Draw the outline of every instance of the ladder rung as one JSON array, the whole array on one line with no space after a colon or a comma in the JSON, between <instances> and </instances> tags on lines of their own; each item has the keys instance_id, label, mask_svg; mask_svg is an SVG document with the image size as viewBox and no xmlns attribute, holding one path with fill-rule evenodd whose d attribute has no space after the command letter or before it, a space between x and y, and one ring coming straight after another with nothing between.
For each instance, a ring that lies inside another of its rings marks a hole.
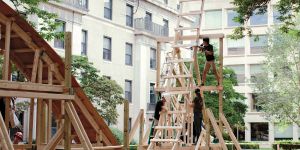
<instances>
[{"instance_id":1,"label":"ladder rung","mask_svg":"<svg viewBox=\"0 0 300 150\"><path fill-rule=\"evenodd\" d=\"M191 75L173 75L169 76L165 76L162 78L190 78L193 76Z\"/></svg>"},{"instance_id":2,"label":"ladder rung","mask_svg":"<svg viewBox=\"0 0 300 150\"><path fill-rule=\"evenodd\" d=\"M199 15L203 13L200 11L191 11L189 12L185 12L177 15L180 16L184 16L195 15Z\"/></svg>"},{"instance_id":3,"label":"ladder rung","mask_svg":"<svg viewBox=\"0 0 300 150\"><path fill-rule=\"evenodd\" d=\"M184 58L182 59L170 60L169 59L167 63L173 63L186 62L192 62L195 60L193 59L188 58Z\"/></svg>"},{"instance_id":4,"label":"ladder rung","mask_svg":"<svg viewBox=\"0 0 300 150\"><path fill-rule=\"evenodd\" d=\"M177 27L179 28L175 28L175 30L195 30L200 28L198 27Z\"/></svg>"},{"instance_id":5,"label":"ladder rung","mask_svg":"<svg viewBox=\"0 0 300 150\"><path fill-rule=\"evenodd\" d=\"M201 0L179 0L179 2L190 2L199 1L203 1Z\"/></svg>"},{"instance_id":6,"label":"ladder rung","mask_svg":"<svg viewBox=\"0 0 300 150\"><path fill-rule=\"evenodd\" d=\"M156 126L155 129L181 129L184 127L180 126Z\"/></svg>"},{"instance_id":7,"label":"ladder rung","mask_svg":"<svg viewBox=\"0 0 300 150\"><path fill-rule=\"evenodd\" d=\"M179 45L174 45L171 47L176 48L186 48L190 47L197 46L197 44L177 44Z\"/></svg>"},{"instance_id":8,"label":"ladder rung","mask_svg":"<svg viewBox=\"0 0 300 150\"><path fill-rule=\"evenodd\" d=\"M185 111L169 111L166 113L171 114L181 114L182 113L183 114L187 112Z\"/></svg>"},{"instance_id":9,"label":"ladder rung","mask_svg":"<svg viewBox=\"0 0 300 150\"><path fill-rule=\"evenodd\" d=\"M179 140L177 139L152 139L149 141L154 142L179 142Z\"/></svg>"},{"instance_id":10,"label":"ladder rung","mask_svg":"<svg viewBox=\"0 0 300 150\"><path fill-rule=\"evenodd\" d=\"M165 94L173 95L178 94L190 94L190 91L173 91L171 92L165 92Z\"/></svg>"}]
</instances>

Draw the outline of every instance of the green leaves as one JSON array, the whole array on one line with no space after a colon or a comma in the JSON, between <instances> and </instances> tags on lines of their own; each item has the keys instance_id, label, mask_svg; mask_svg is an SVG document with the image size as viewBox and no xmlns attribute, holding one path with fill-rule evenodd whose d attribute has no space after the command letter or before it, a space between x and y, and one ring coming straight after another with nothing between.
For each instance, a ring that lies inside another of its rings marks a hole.
<instances>
[{"instance_id":1,"label":"green leaves","mask_svg":"<svg viewBox=\"0 0 300 150\"><path fill-rule=\"evenodd\" d=\"M90 63L86 57L80 56L73 56L72 70L72 74L76 76L77 80L80 82L81 86L94 105L105 120L110 124L116 124L117 120L118 114L116 109L117 105L122 104L122 103L124 99L122 95L123 93L123 89L118 85L116 81L107 79L106 77L100 76L99 75L99 71Z\"/></svg>"}]
</instances>

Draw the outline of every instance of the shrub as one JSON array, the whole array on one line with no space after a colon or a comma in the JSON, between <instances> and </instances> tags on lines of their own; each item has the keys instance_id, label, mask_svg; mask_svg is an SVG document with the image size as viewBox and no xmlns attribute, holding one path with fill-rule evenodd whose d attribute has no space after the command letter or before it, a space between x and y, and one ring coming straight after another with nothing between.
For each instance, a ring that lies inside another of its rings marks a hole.
<instances>
[{"instance_id":1,"label":"shrub","mask_svg":"<svg viewBox=\"0 0 300 150\"><path fill-rule=\"evenodd\" d=\"M244 149L259 149L259 144L257 143L240 143L241 148ZM233 143L226 143L226 145L228 149L229 150L236 150L236 149Z\"/></svg>"},{"instance_id":2,"label":"shrub","mask_svg":"<svg viewBox=\"0 0 300 150\"><path fill-rule=\"evenodd\" d=\"M118 143L121 145L123 144L123 132L117 128L111 127L110 128L110 129L116 138ZM134 140L132 140L130 144L132 145L136 145L138 143Z\"/></svg>"},{"instance_id":3,"label":"shrub","mask_svg":"<svg viewBox=\"0 0 300 150\"><path fill-rule=\"evenodd\" d=\"M298 142L287 140L283 141L277 141L272 144L273 149L277 149L277 145L279 145L280 148L285 150L300 149L300 144L299 140Z\"/></svg>"}]
</instances>

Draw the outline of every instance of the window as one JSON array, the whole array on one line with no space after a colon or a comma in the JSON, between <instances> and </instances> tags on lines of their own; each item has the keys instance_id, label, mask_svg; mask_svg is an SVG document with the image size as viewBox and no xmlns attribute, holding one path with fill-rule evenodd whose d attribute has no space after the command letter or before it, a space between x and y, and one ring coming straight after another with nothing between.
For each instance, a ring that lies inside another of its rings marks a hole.
<instances>
[{"instance_id":1,"label":"window","mask_svg":"<svg viewBox=\"0 0 300 150\"><path fill-rule=\"evenodd\" d=\"M155 84L154 83L150 83L150 93L149 91L150 95L150 102L151 104L155 104L156 103L156 99L155 88Z\"/></svg>"},{"instance_id":2,"label":"window","mask_svg":"<svg viewBox=\"0 0 300 150\"><path fill-rule=\"evenodd\" d=\"M156 69L156 49L152 48L150 50L150 68L152 69Z\"/></svg>"},{"instance_id":3,"label":"window","mask_svg":"<svg viewBox=\"0 0 300 150\"><path fill-rule=\"evenodd\" d=\"M109 37L104 36L103 41L103 59L109 61L111 61L111 55L112 51L111 47L112 49L111 44L111 38Z\"/></svg>"},{"instance_id":4,"label":"window","mask_svg":"<svg viewBox=\"0 0 300 150\"><path fill-rule=\"evenodd\" d=\"M145 21L145 26L146 30L152 31L152 14L150 12L146 12Z\"/></svg>"},{"instance_id":5,"label":"window","mask_svg":"<svg viewBox=\"0 0 300 150\"><path fill-rule=\"evenodd\" d=\"M57 48L64 49L65 43L64 44L64 39L56 39L58 38L54 39L54 47ZM64 21L57 20L55 21L60 23L61 24L57 27L56 32L65 32L65 28L66 24Z\"/></svg>"},{"instance_id":6,"label":"window","mask_svg":"<svg viewBox=\"0 0 300 150\"><path fill-rule=\"evenodd\" d=\"M245 51L244 38L236 40L228 38L227 40L228 50L227 48L228 52L228 55L244 55L245 53Z\"/></svg>"},{"instance_id":7,"label":"window","mask_svg":"<svg viewBox=\"0 0 300 150\"><path fill-rule=\"evenodd\" d=\"M81 6L86 9L88 9L88 0L80 0L79 4L80 2L80 6Z\"/></svg>"},{"instance_id":8,"label":"window","mask_svg":"<svg viewBox=\"0 0 300 150\"><path fill-rule=\"evenodd\" d=\"M128 125L128 130L130 133L132 126L132 118L129 118Z\"/></svg>"},{"instance_id":9,"label":"window","mask_svg":"<svg viewBox=\"0 0 300 150\"><path fill-rule=\"evenodd\" d=\"M251 128L251 141L268 141L269 139L269 128L268 123L252 123L250 124Z\"/></svg>"},{"instance_id":10,"label":"window","mask_svg":"<svg viewBox=\"0 0 300 150\"><path fill-rule=\"evenodd\" d=\"M133 27L133 6L132 6L128 4L126 6L126 26Z\"/></svg>"},{"instance_id":11,"label":"window","mask_svg":"<svg viewBox=\"0 0 300 150\"><path fill-rule=\"evenodd\" d=\"M132 102L132 81L130 80L125 80L125 99L129 101L130 102Z\"/></svg>"},{"instance_id":12,"label":"window","mask_svg":"<svg viewBox=\"0 0 300 150\"><path fill-rule=\"evenodd\" d=\"M253 16L250 17L250 25L266 25L268 23L268 19L267 12L263 14L255 14L259 11L257 9L255 12L254 10Z\"/></svg>"},{"instance_id":13,"label":"window","mask_svg":"<svg viewBox=\"0 0 300 150\"><path fill-rule=\"evenodd\" d=\"M126 43L125 58L125 64L131 66L132 66L132 44L128 43Z\"/></svg>"},{"instance_id":14,"label":"window","mask_svg":"<svg viewBox=\"0 0 300 150\"><path fill-rule=\"evenodd\" d=\"M104 0L104 18L112 20L112 0Z\"/></svg>"},{"instance_id":15,"label":"window","mask_svg":"<svg viewBox=\"0 0 300 150\"><path fill-rule=\"evenodd\" d=\"M233 27L240 26L240 23L234 21L234 18L238 16L237 12L233 10L227 10L227 26L229 27Z\"/></svg>"},{"instance_id":16,"label":"window","mask_svg":"<svg viewBox=\"0 0 300 150\"><path fill-rule=\"evenodd\" d=\"M259 54L263 53L265 48L267 47L268 43L268 39L266 35L259 35L257 40L256 36L252 36L250 39L250 54Z\"/></svg>"},{"instance_id":17,"label":"window","mask_svg":"<svg viewBox=\"0 0 300 150\"><path fill-rule=\"evenodd\" d=\"M257 94L253 93L251 94L252 96L252 111L259 112L262 110L262 107L257 104L258 102L257 98Z\"/></svg>"},{"instance_id":18,"label":"window","mask_svg":"<svg viewBox=\"0 0 300 150\"><path fill-rule=\"evenodd\" d=\"M168 4L168 0L164 0L164 3L167 4Z\"/></svg>"},{"instance_id":19,"label":"window","mask_svg":"<svg viewBox=\"0 0 300 150\"><path fill-rule=\"evenodd\" d=\"M81 49L81 55L87 55L87 31L86 30L82 30L82 34Z\"/></svg>"},{"instance_id":20,"label":"window","mask_svg":"<svg viewBox=\"0 0 300 150\"><path fill-rule=\"evenodd\" d=\"M212 11L206 11L205 14L205 28L208 29L218 29L222 28L222 10L216 10Z\"/></svg>"},{"instance_id":21,"label":"window","mask_svg":"<svg viewBox=\"0 0 300 150\"><path fill-rule=\"evenodd\" d=\"M284 126L278 124L274 124L274 136L275 140L292 140L293 138L293 132L297 132L298 131L293 131L293 126L292 124L288 124Z\"/></svg>"},{"instance_id":22,"label":"window","mask_svg":"<svg viewBox=\"0 0 300 150\"><path fill-rule=\"evenodd\" d=\"M241 83L245 83L245 66L243 65L230 65L226 67L233 69L232 70L235 72L238 84L239 85L241 85Z\"/></svg>"},{"instance_id":23,"label":"window","mask_svg":"<svg viewBox=\"0 0 300 150\"><path fill-rule=\"evenodd\" d=\"M273 23L276 24L281 23L281 21L279 19L280 15L281 16L278 10L274 7L273 8Z\"/></svg>"},{"instance_id":24,"label":"window","mask_svg":"<svg viewBox=\"0 0 300 150\"><path fill-rule=\"evenodd\" d=\"M164 33L163 34L164 36L168 36L169 34L169 21L165 19L163 19L163 31Z\"/></svg>"},{"instance_id":25,"label":"window","mask_svg":"<svg viewBox=\"0 0 300 150\"><path fill-rule=\"evenodd\" d=\"M255 76L257 76L263 73L263 71L262 64L251 64L250 67L250 72L251 80L255 79Z\"/></svg>"}]
</instances>

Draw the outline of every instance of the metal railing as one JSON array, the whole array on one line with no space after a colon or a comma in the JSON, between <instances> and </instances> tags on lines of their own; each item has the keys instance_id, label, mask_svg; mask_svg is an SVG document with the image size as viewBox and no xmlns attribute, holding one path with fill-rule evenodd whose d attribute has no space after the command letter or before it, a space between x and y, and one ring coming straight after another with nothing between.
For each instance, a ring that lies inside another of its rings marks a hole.
<instances>
[{"instance_id":1,"label":"metal railing","mask_svg":"<svg viewBox=\"0 0 300 150\"><path fill-rule=\"evenodd\" d=\"M148 33L152 34L156 36L169 36L169 27L160 25L152 22L153 21L148 20L144 18L137 18L135 19L134 20L134 25L135 29L147 32Z\"/></svg>"},{"instance_id":2,"label":"metal railing","mask_svg":"<svg viewBox=\"0 0 300 150\"><path fill-rule=\"evenodd\" d=\"M88 9L88 0L62 0L58 2L64 4L65 4L71 7L72 7L85 11L89 10ZM55 0L50 0L53 1Z\"/></svg>"}]
</instances>

